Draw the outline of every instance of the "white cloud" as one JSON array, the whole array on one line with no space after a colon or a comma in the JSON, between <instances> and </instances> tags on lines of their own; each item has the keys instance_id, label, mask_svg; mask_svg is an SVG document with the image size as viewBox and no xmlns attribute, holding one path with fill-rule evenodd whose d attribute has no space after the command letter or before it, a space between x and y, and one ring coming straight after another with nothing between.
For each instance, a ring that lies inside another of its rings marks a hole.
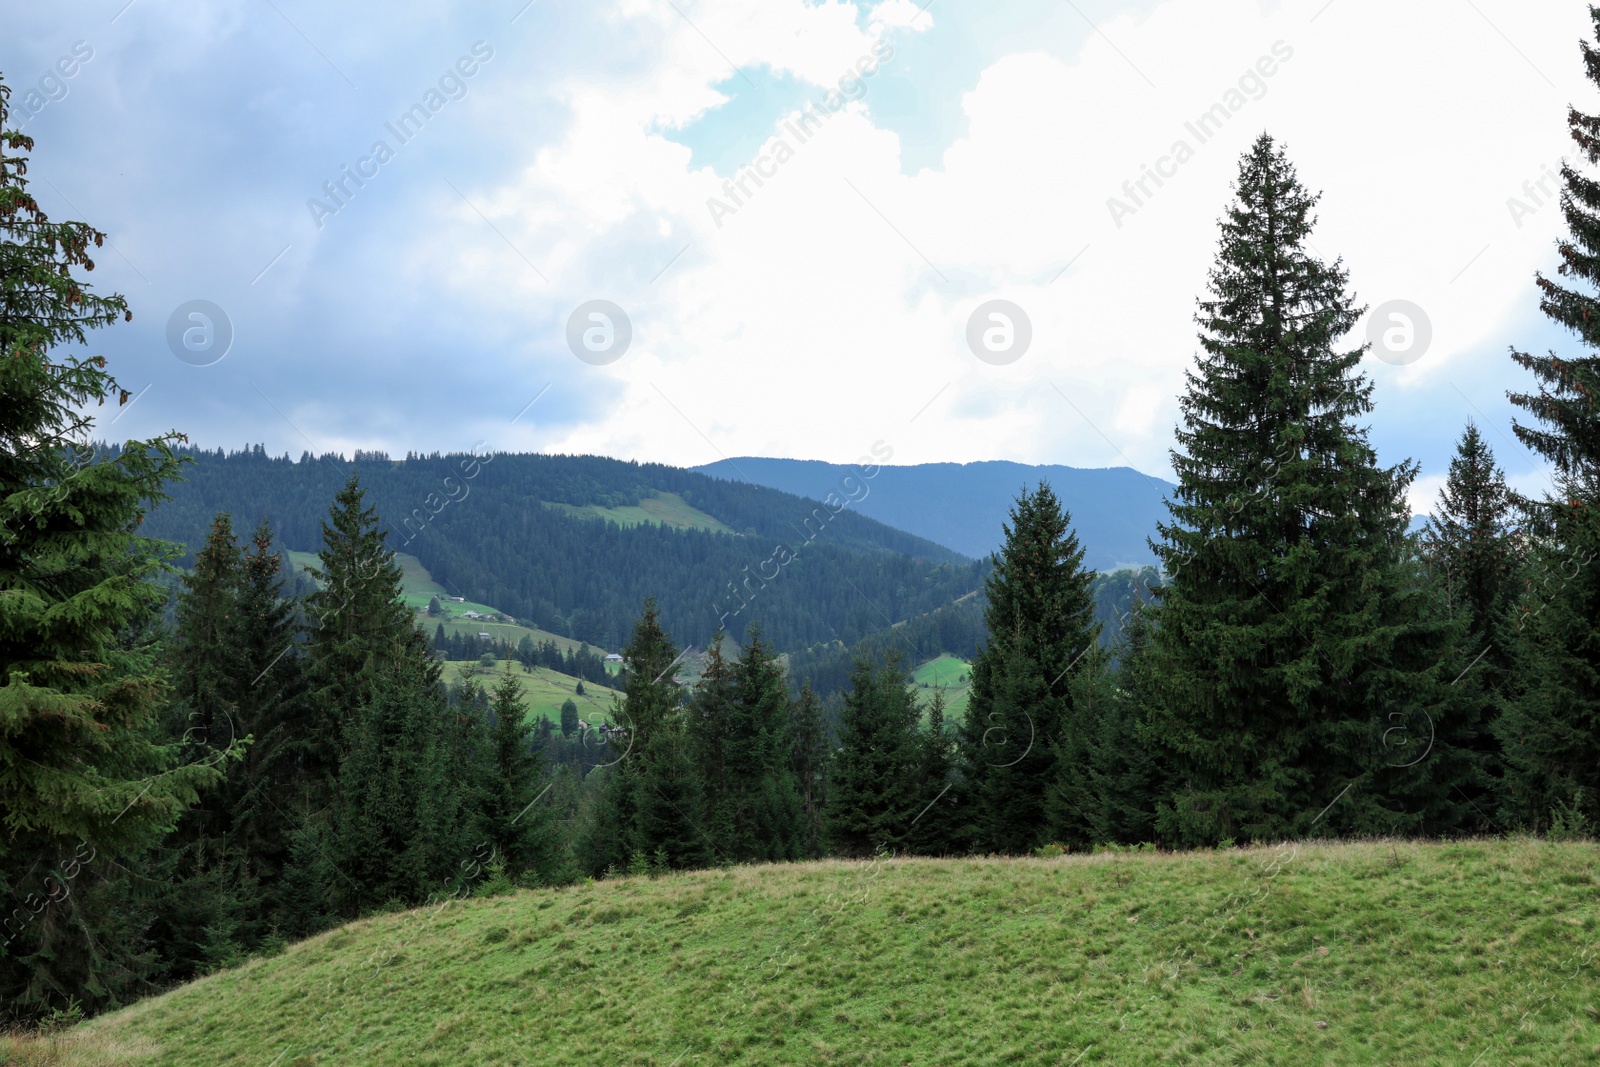
<instances>
[{"instance_id":1,"label":"white cloud","mask_svg":"<svg viewBox=\"0 0 1600 1067\"><path fill-rule=\"evenodd\" d=\"M878 437L894 444L896 462L999 458L1164 470L1183 372L1195 351L1193 316L1239 155L1264 128L1286 143L1308 186L1326 191L1315 247L1345 259L1362 300L1410 299L1428 310L1434 349L1408 369L1370 362L1369 373L1407 389L1441 390L1463 352L1506 343L1508 322L1528 308L1531 276L1561 224L1549 206L1515 224L1505 202L1566 150L1565 101L1587 99L1575 43L1585 30L1581 9L1480 2L1484 15L1373 0L1165 3L1144 17L1114 17L1076 51L1046 39L992 63L963 101L970 125L936 169L903 174L898 139L858 103L843 108L805 143L777 127L792 153L717 226L706 206L724 182L662 134L717 106L731 64L789 72L822 91L871 48L871 23L930 31L908 0L879 3L864 31L851 4L752 1L687 7L628 0L616 18L654 21L662 40L655 64L629 78L570 82L563 97L572 119L558 141L536 148L517 184L482 191L486 211L549 275L512 295L535 330L557 347L567 310L599 295L628 307L637 333L633 351L607 370L572 362L565 374L607 377L615 402L602 417L551 440L528 428L524 445L694 464L748 452L850 460ZM962 337L972 307L995 296L1016 301L1033 318L1033 349L1007 368L977 362ZM1182 139L1194 153L1118 227L1106 205ZM457 265L458 292L473 300L504 261L487 240ZM1185 128L1233 89L1247 101L1206 144ZM903 29L889 36L897 52L918 47ZM649 279L684 244L689 250L657 280ZM1270 78L1256 69L1281 41ZM462 227L476 219L457 201Z\"/></svg>"}]
</instances>

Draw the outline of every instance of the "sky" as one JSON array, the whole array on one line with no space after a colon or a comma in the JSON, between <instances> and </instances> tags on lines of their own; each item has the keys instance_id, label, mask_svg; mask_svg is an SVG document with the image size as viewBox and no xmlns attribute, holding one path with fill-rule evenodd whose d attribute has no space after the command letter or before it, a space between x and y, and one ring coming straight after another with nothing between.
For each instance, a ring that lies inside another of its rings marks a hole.
<instances>
[{"instance_id":1,"label":"sky","mask_svg":"<svg viewBox=\"0 0 1600 1067\"><path fill-rule=\"evenodd\" d=\"M13 88L11 125L32 136L31 190L51 218L86 220L108 234L90 282L128 297L135 320L96 333L81 354L103 354L134 403L100 410L96 432L114 441L178 430L205 448L263 443L273 454L490 450L589 453L687 466L743 455L904 463L989 460L1137 469L1169 479L1179 396L1197 349L1194 321L1241 156L1263 131L1278 139L1320 202L1313 249L1344 263L1357 301L1373 310L1347 343L1388 339L1362 363L1375 388L1369 431L1383 463L1418 462L1413 508L1430 506L1465 422L1478 422L1516 488L1549 488L1547 468L1513 439L1507 391L1532 387L1507 349L1573 351L1574 342L1540 317L1534 274L1553 272L1562 225L1551 174L1572 151L1566 109L1600 110L1579 58L1587 5L1567 0L1010 0L1001 6L961 0L624 0L332 5L304 0L0 0L0 75Z\"/></svg>"}]
</instances>

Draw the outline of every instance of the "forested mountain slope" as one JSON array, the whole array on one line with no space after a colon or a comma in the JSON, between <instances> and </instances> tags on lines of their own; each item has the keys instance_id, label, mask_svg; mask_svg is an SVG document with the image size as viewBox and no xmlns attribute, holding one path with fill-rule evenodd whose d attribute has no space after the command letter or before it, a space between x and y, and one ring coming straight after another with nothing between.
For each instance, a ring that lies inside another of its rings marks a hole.
<instances>
[{"instance_id":1,"label":"forested mountain slope","mask_svg":"<svg viewBox=\"0 0 1600 1067\"><path fill-rule=\"evenodd\" d=\"M840 495L823 504L764 487L728 482L677 468L587 456L522 454L409 456L397 461L382 455L271 457L258 446L241 452L193 451L185 478L147 519L144 532L196 548L217 512L228 511L243 528L267 517L286 549L316 551L329 501L354 472L389 529L389 546L415 555L444 587L560 634L608 648L620 648L644 598L656 596L666 626L681 643L705 645L719 624L739 633L758 618L775 647L800 648L831 639L849 643L888 624L932 610L978 588L980 566L954 552L857 514Z\"/></svg>"}]
</instances>

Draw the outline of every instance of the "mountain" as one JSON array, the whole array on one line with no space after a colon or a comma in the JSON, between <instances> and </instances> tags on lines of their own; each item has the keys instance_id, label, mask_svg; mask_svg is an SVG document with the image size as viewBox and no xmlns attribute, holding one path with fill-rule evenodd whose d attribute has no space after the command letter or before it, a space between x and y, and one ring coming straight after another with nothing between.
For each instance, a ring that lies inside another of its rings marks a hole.
<instances>
[{"instance_id":1,"label":"mountain","mask_svg":"<svg viewBox=\"0 0 1600 1067\"><path fill-rule=\"evenodd\" d=\"M720 625L740 635L758 619L770 644L784 651L835 640L849 644L894 622L926 613L978 589L986 566L933 542L892 528L852 509L672 467L587 456L516 454L411 455L398 460L376 453L273 458L258 446L235 452L191 450L184 478L147 517L141 532L197 550L219 511L232 514L235 530L247 531L265 516L283 549L312 552L320 547L322 524L333 496L355 471L386 526L388 547L412 555L449 593L508 612L526 624L608 649L621 648L646 596L657 598L665 624L679 644L705 646Z\"/></svg>"},{"instance_id":2,"label":"mountain","mask_svg":"<svg viewBox=\"0 0 1600 1067\"><path fill-rule=\"evenodd\" d=\"M1001 461L884 466L870 479L863 479L857 467L814 461L751 457L736 457L692 469L721 479L749 482L820 500L831 490L845 497L860 495L850 510L937 543L969 557L985 559L1000 547L1009 509L1023 487L1047 480L1068 509L1085 551L1085 565L1097 571L1156 563L1145 539L1155 535L1157 522L1169 518L1163 501L1177 486L1127 467L1086 469L1055 465L1030 465Z\"/></svg>"}]
</instances>

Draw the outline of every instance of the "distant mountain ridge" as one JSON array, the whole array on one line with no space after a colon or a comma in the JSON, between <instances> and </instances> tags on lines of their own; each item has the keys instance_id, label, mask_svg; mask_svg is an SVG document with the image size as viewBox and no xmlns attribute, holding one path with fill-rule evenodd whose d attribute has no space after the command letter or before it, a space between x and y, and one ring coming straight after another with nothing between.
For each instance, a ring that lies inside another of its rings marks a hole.
<instances>
[{"instance_id":1,"label":"distant mountain ridge","mask_svg":"<svg viewBox=\"0 0 1600 1067\"><path fill-rule=\"evenodd\" d=\"M247 532L265 516L282 548L316 552L329 503L355 471L381 519L389 548L410 554L446 589L555 634L609 649L622 648L646 597L656 597L664 625L681 645L706 645L720 626L741 637L751 622L760 621L769 644L785 652L835 640L851 644L888 624L925 614L981 587L985 565L931 541L885 526L838 499L829 505L756 484L723 480L678 468L598 457L503 453L410 455L398 460L379 453L275 458L258 445L238 452L183 450L194 461L147 517L140 532L198 550L219 511L232 514L235 529Z\"/></svg>"},{"instance_id":2,"label":"distant mountain ridge","mask_svg":"<svg viewBox=\"0 0 1600 1067\"><path fill-rule=\"evenodd\" d=\"M1157 563L1145 540L1156 535L1156 524L1169 518L1164 500L1177 486L1127 467L1095 469L998 461L939 463L883 467L866 482L867 494L850 506L860 514L979 560L1000 548L1009 509L1022 488L1048 481L1069 512L1085 552L1085 565L1098 571ZM747 481L800 496L821 499L846 476L856 474L855 466L817 461L754 457L735 457L691 469L730 481Z\"/></svg>"}]
</instances>

